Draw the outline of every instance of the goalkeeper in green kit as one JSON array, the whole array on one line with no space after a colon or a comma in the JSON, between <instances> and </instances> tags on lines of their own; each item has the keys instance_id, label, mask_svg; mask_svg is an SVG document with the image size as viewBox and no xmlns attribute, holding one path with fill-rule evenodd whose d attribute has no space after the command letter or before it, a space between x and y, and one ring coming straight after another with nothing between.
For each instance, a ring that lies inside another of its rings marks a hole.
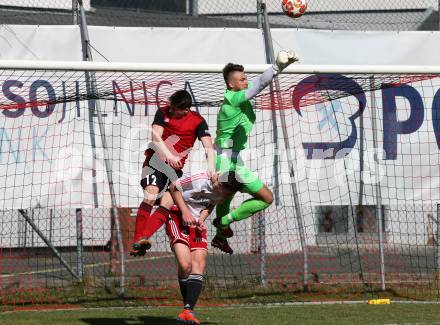
<instances>
[{"instance_id":1,"label":"goalkeeper in green kit","mask_svg":"<svg viewBox=\"0 0 440 325\"><path fill-rule=\"evenodd\" d=\"M258 176L246 167L240 159L240 151L246 148L248 138L256 119L254 109L250 100L262 91L265 87L271 83L272 79L291 63L299 61L293 52L280 51L277 56L276 63L265 71L258 77L250 82L248 82L243 66L237 64L229 63L223 68L223 75L227 88L224 94L224 99L217 117L217 136L215 141L216 153L216 169L222 173L228 171L234 171L238 181L242 184L241 192L249 194L253 197L243 202L235 209L231 210L230 206L233 196L229 197L216 207L217 218L212 222L217 228L216 234L212 241L211 245L226 253L232 254L233 251L226 240L234 235L229 225L234 222L243 220L267 208L273 202L273 195L270 189L260 180Z\"/></svg>"}]
</instances>

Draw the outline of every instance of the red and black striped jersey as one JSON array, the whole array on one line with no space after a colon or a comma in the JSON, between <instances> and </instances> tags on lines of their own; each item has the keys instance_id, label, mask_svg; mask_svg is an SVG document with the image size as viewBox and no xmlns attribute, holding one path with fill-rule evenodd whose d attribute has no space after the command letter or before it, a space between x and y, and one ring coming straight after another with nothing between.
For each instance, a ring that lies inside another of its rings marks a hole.
<instances>
[{"instance_id":1,"label":"red and black striped jersey","mask_svg":"<svg viewBox=\"0 0 440 325\"><path fill-rule=\"evenodd\" d=\"M169 110L169 106L157 110L154 120L152 124L162 126L164 130L162 135L162 139L168 147L168 148L172 153L181 155L181 161L183 166L195 142L196 138L200 139L206 136L210 136L208 126L204 118L198 113L190 110L184 117L177 119L170 117ZM154 153L153 149L149 148L145 153L146 157L151 157Z\"/></svg>"}]
</instances>

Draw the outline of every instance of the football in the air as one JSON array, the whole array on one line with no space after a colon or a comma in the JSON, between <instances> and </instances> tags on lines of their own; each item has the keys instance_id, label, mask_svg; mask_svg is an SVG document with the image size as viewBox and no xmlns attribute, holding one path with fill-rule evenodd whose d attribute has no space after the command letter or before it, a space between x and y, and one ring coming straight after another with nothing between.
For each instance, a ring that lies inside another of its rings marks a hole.
<instances>
[{"instance_id":1,"label":"football in the air","mask_svg":"<svg viewBox=\"0 0 440 325\"><path fill-rule=\"evenodd\" d=\"M305 12L307 8L307 1L305 0L282 0L282 8L285 14L290 17L295 18L301 17Z\"/></svg>"}]
</instances>

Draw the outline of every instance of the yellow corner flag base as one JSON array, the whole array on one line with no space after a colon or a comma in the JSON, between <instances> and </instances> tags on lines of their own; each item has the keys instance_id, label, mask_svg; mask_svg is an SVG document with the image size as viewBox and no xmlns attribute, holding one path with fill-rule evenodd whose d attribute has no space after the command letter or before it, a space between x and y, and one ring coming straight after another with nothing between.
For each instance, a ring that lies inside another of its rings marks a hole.
<instances>
[{"instance_id":1,"label":"yellow corner flag base","mask_svg":"<svg viewBox=\"0 0 440 325\"><path fill-rule=\"evenodd\" d=\"M372 305L378 305L391 304L391 300L389 299L371 299L373 300L369 300L368 299L367 304Z\"/></svg>"}]
</instances>

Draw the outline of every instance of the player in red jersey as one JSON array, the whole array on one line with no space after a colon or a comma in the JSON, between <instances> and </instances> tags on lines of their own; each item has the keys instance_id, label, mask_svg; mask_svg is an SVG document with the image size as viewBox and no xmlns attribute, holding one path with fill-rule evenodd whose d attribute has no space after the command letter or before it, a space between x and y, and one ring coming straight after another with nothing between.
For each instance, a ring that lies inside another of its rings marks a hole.
<instances>
[{"instance_id":1,"label":"player in red jersey","mask_svg":"<svg viewBox=\"0 0 440 325\"><path fill-rule=\"evenodd\" d=\"M134 256L143 256L151 246L149 239L166 221L169 214L167 207L172 205L173 200L169 192L167 192L170 182L175 181L182 175L182 170L189 153L197 138L200 140L205 150L208 164L208 175L214 182L217 177L212 142L207 123L201 115L196 112L190 110L192 103L191 95L186 90L178 90L169 99L169 105L159 109L156 113L152 126L152 142L145 153L146 157L142 170L141 185L144 190L144 198L137 212L134 241L130 254ZM151 214L153 206L159 200L160 206Z\"/></svg>"}]
</instances>

